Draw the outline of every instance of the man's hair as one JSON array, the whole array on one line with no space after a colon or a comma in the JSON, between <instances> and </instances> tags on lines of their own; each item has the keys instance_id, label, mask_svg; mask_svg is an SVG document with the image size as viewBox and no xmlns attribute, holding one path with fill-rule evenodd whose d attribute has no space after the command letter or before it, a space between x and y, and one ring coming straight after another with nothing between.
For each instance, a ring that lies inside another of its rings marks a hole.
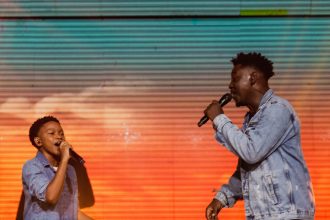
<instances>
[{"instance_id":1,"label":"man's hair","mask_svg":"<svg viewBox=\"0 0 330 220\"><path fill-rule=\"evenodd\" d=\"M60 123L58 119L52 116L47 116L40 118L35 121L31 126L29 130L29 137L30 141L34 147L39 148L36 144L34 140L35 137L37 137L39 131L42 126L46 123L52 121L56 122L60 124Z\"/></svg>"},{"instance_id":2,"label":"man's hair","mask_svg":"<svg viewBox=\"0 0 330 220\"><path fill-rule=\"evenodd\" d=\"M273 62L271 61L260 53L253 52L247 53L240 52L242 53L238 53L234 59L233 57L231 61L234 66L237 65L248 66L253 67L257 69L262 72L267 80L273 76L274 75L273 68Z\"/></svg>"}]
</instances>

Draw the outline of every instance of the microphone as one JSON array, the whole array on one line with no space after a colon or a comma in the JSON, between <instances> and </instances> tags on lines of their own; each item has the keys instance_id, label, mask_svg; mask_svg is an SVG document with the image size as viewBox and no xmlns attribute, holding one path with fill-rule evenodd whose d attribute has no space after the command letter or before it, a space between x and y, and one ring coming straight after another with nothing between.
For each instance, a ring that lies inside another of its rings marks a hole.
<instances>
[{"instance_id":1,"label":"microphone","mask_svg":"<svg viewBox=\"0 0 330 220\"><path fill-rule=\"evenodd\" d=\"M83 165L85 162L81 156L76 153L73 149L69 148L69 152L70 156L81 164ZM62 141L58 142L54 144L59 147Z\"/></svg>"},{"instance_id":2,"label":"microphone","mask_svg":"<svg viewBox=\"0 0 330 220\"><path fill-rule=\"evenodd\" d=\"M69 150L70 156L80 163L80 164L84 164L85 162L82 157L75 152L75 151L70 148Z\"/></svg>"},{"instance_id":3,"label":"microphone","mask_svg":"<svg viewBox=\"0 0 330 220\"><path fill-rule=\"evenodd\" d=\"M221 97L219 101L220 106L222 107L224 106L231 101L232 97L230 93L227 93ZM209 119L205 114L200 120L198 123L198 127L200 127L206 123Z\"/></svg>"}]
</instances>

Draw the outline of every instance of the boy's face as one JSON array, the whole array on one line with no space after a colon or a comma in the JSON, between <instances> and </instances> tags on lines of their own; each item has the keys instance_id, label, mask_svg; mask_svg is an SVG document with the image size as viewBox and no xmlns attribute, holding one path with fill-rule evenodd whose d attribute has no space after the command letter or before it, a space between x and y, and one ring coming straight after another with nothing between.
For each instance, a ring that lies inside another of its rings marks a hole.
<instances>
[{"instance_id":1,"label":"boy's face","mask_svg":"<svg viewBox=\"0 0 330 220\"><path fill-rule=\"evenodd\" d=\"M60 143L65 140L64 133L62 128L60 124L54 121L50 121L41 126L38 133L38 137L35 138L35 142L38 146L41 152L45 154L45 153L51 156L56 157L60 156L60 152L59 147Z\"/></svg>"}]
</instances>

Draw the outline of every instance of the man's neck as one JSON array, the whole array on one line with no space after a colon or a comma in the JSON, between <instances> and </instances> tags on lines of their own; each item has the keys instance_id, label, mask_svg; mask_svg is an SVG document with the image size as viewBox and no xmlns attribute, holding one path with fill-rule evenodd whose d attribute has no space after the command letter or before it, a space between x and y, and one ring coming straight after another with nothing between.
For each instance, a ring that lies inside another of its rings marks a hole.
<instances>
[{"instance_id":1,"label":"man's neck","mask_svg":"<svg viewBox=\"0 0 330 220\"><path fill-rule=\"evenodd\" d=\"M249 109L250 115L253 116L258 110L262 99L265 94L269 89L268 85L267 87L259 88L261 89L256 89L255 92L252 97L254 97L253 98L249 104L247 106Z\"/></svg>"}]
</instances>

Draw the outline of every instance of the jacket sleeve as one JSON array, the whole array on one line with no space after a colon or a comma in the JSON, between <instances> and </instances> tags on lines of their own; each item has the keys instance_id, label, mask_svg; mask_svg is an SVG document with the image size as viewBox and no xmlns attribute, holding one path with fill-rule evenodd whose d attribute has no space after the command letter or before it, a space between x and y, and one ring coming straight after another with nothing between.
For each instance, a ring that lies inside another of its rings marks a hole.
<instances>
[{"instance_id":1,"label":"jacket sleeve","mask_svg":"<svg viewBox=\"0 0 330 220\"><path fill-rule=\"evenodd\" d=\"M265 107L258 117L251 119L247 128L244 132L231 122L229 118L223 114L217 116L213 121L214 125L217 129L217 139L223 143L225 147L247 163L252 164L259 162L272 153L283 141L293 125L292 121L294 117L286 105L279 103L269 104L270 106Z\"/></svg>"},{"instance_id":2,"label":"jacket sleeve","mask_svg":"<svg viewBox=\"0 0 330 220\"><path fill-rule=\"evenodd\" d=\"M43 168L37 164L29 162L23 166L23 170L22 174L23 176L23 183L25 183L30 194L30 195L35 197L39 200L44 202L45 200L46 202L46 190L48 185L50 181L47 177L43 170Z\"/></svg>"},{"instance_id":3,"label":"jacket sleeve","mask_svg":"<svg viewBox=\"0 0 330 220\"><path fill-rule=\"evenodd\" d=\"M234 173L230 178L227 184L222 185L222 186L219 192L215 195L215 199L219 200L225 207L233 207L237 200L241 200L242 198L241 178L240 176L239 163L238 165L235 172Z\"/></svg>"}]
</instances>

